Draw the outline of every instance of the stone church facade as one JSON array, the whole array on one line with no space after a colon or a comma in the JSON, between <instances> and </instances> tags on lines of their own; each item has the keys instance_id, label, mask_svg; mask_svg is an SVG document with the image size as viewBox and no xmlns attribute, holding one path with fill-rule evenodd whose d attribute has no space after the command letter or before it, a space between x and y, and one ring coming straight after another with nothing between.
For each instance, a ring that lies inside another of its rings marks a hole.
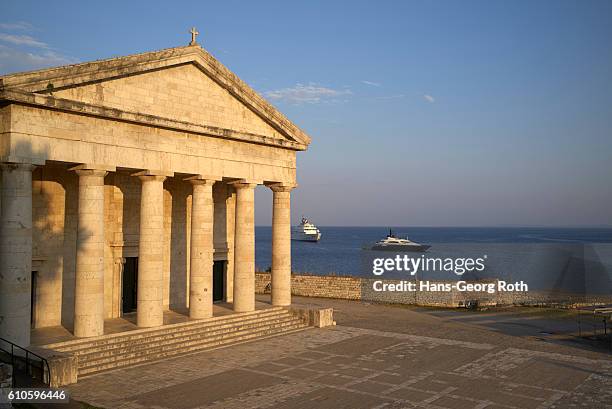
<instances>
[{"instance_id":1,"label":"stone church facade","mask_svg":"<svg viewBox=\"0 0 612 409\"><path fill-rule=\"evenodd\" d=\"M273 192L272 304L287 307L291 302L290 192L296 185L296 153L307 149L311 139L200 46L190 46L0 77L0 165L2 170L0 208L0 336L25 347L30 344L30 329L62 325L81 338L103 335L104 321L135 310L138 327L162 326L164 311L171 308L186 309L191 318L210 318L214 300L232 302L234 311L245 312L255 309L254 210L254 188L266 184Z\"/></svg>"}]
</instances>

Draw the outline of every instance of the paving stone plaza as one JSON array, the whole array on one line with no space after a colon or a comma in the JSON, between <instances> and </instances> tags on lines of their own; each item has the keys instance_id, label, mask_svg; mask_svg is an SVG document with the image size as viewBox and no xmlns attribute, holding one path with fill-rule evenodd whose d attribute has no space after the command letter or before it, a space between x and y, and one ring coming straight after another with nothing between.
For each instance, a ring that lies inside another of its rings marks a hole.
<instances>
[{"instance_id":1,"label":"paving stone plaza","mask_svg":"<svg viewBox=\"0 0 612 409\"><path fill-rule=\"evenodd\" d=\"M511 336L470 324L455 322L407 309L345 301L298 298L298 302L334 307L338 326L320 329L309 329L293 334L196 354L84 378L69 388L75 400L106 408L441 408L609 408L612 401L612 358L606 350L594 351L577 346L548 343L528 337Z\"/></svg>"}]
</instances>

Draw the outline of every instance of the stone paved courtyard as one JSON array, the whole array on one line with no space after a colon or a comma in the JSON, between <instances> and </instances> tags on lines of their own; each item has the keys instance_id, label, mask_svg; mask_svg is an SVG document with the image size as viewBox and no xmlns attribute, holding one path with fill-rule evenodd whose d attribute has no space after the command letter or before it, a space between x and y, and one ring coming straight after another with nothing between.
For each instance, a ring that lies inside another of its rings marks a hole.
<instances>
[{"instance_id":1,"label":"stone paved courtyard","mask_svg":"<svg viewBox=\"0 0 612 409\"><path fill-rule=\"evenodd\" d=\"M74 399L104 408L445 408L612 408L612 359L608 353L547 344L515 336L509 336L405 309L345 301L315 300L318 305L332 305L337 311L338 326L325 329L310 329L289 335L196 354L84 378L70 388ZM439 336L422 335L418 333L434 333Z\"/></svg>"}]
</instances>

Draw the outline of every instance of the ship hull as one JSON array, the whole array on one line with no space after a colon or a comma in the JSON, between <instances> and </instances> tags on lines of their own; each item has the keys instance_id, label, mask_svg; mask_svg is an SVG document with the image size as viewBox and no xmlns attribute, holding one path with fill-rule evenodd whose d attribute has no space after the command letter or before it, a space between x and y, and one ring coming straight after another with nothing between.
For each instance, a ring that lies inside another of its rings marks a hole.
<instances>
[{"instance_id":1,"label":"ship hull","mask_svg":"<svg viewBox=\"0 0 612 409\"><path fill-rule=\"evenodd\" d=\"M430 248L430 245L373 245L370 250L377 251L382 251L403 252L424 252Z\"/></svg>"},{"instance_id":2,"label":"ship hull","mask_svg":"<svg viewBox=\"0 0 612 409\"><path fill-rule=\"evenodd\" d=\"M309 235L301 233L297 232L299 233L292 233L291 238L291 240L296 241L319 242L320 238L320 233Z\"/></svg>"}]
</instances>

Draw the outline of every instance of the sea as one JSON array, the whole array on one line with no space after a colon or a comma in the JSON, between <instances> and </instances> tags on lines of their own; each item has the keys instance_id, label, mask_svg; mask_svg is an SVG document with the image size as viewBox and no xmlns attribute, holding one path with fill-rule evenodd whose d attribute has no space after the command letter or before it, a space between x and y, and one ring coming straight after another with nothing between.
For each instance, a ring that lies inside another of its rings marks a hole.
<instances>
[{"instance_id":1,"label":"sea","mask_svg":"<svg viewBox=\"0 0 612 409\"><path fill-rule=\"evenodd\" d=\"M484 257L487 261L489 276L485 274L460 276L429 272L419 279L500 278L525 279L548 286L558 285L559 280L567 282L568 277L579 277L580 282L589 281L589 277L597 277L595 287L605 283L604 293L609 291L608 284L612 282L612 228L566 228L466 227L402 227L393 229L394 234L431 247L426 253L412 255L434 258L447 258ZM376 241L385 238L389 231L389 227L333 227L319 226L323 238L317 243L292 241L292 272L326 275L372 276L372 258L394 256L385 252L366 250ZM256 266L258 271L265 271L271 267L271 226L256 226ZM401 273L387 274L387 278L401 278Z\"/></svg>"}]
</instances>

